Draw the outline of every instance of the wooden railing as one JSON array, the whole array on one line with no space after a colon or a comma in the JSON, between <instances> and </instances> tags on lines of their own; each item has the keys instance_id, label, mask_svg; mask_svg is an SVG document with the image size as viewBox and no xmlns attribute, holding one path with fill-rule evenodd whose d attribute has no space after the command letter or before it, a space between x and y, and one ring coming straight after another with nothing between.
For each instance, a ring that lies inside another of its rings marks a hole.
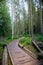
<instances>
[{"instance_id":1,"label":"wooden railing","mask_svg":"<svg viewBox=\"0 0 43 65\"><path fill-rule=\"evenodd\" d=\"M42 51L36 43L37 42L33 41L32 42L39 52L42 53Z\"/></svg>"}]
</instances>

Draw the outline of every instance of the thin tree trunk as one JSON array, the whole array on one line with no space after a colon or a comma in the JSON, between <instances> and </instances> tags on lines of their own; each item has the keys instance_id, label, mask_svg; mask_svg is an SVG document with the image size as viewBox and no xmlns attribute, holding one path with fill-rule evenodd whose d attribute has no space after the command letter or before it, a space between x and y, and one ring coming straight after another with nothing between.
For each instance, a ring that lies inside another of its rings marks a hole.
<instances>
[{"instance_id":1,"label":"thin tree trunk","mask_svg":"<svg viewBox=\"0 0 43 65\"><path fill-rule=\"evenodd\" d=\"M14 5L13 1L15 0L11 0L11 17L12 29L12 40L14 37Z\"/></svg>"},{"instance_id":2,"label":"thin tree trunk","mask_svg":"<svg viewBox=\"0 0 43 65\"><path fill-rule=\"evenodd\" d=\"M28 15L29 27L29 36L31 34L30 31L30 4L29 0L28 1Z\"/></svg>"},{"instance_id":3,"label":"thin tree trunk","mask_svg":"<svg viewBox=\"0 0 43 65\"><path fill-rule=\"evenodd\" d=\"M31 17L31 33L33 37L33 19L32 8L32 0L30 0L30 5Z\"/></svg>"},{"instance_id":4,"label":"thin tree trunk","mask_svg":"<svg viewBox=\"0 0 43 65\"><path fill-rule=\"evenodd\" d=\"M42 4L40 0L40 20L41 30L41 34L43 34L42 23L42 7L41 9Z\"/></svg>"}]
</instances>

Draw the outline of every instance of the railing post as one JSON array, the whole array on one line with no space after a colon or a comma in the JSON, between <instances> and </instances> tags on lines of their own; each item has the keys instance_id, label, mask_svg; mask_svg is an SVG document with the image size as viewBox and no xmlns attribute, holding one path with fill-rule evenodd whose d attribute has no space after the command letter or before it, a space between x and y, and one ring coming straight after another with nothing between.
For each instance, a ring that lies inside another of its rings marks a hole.
<instances>
[{"instance_id":1,"label":"railing post","mask_svg":"<svg viewBox=\"0 0 43 65\"><path fill-rule=\"evenodd\" d=\"M2 65L7 65L7 45L4 44L3 47L4 51L3 52L2 63Z\"/></svg>"}]
</instances>

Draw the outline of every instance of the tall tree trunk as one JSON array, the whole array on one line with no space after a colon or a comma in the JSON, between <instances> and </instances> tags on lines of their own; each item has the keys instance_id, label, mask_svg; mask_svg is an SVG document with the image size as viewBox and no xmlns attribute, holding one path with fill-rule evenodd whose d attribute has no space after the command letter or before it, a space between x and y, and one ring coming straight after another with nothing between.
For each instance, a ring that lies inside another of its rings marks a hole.
<instances>
[{"instance_id":1,"label":"tall tree trunk","mask_svg":"<svg viewBox=\"0 0 43 65\"><path fill-rule=\"evenodd\" d=\"M28 8L29 6L29 35L30 33L33 37L33 19L32 8L32 0L30 0L28 1L29 5Z\"/></svg>"},{"instance_id":2,"label":"tall tree trunk","mask_svg":"<svg viewBox=\"0 0 43 65\"><path fill-rule=\"evenodd\" d=\"M40 20L41 30L41 34L43 34L43 30L42 23L42 7L41 9L42 4L41 1L39 1L40 5Z\"/></svg>"},{"instance_id":3,"label":"tall tree trunk","mask_svg":"<svg viewBox=\"0 0 43 65\"><path fill-rule=\"evenodd\" d=\"M31 17L31 33L33 37L33 19L32 8L32 0L30 0L30 5Z\"/></svg>"},{"instance_id":4,"label":"tall tree trunk","mask_svg":"<svg viewBox=\"0 0 43 65\"><path fill-rule=\"evenodd\" d=\"M29 27L29 36L31 34L30 31L30 4L29 0L28 1L28 15Z\"/></svg>"},{"instance_id":5,"label":"tall tree trunk","mask_svg":"<svg viewBox=\"0 0 43 65\"><path fill-rule=\"evenodd\" d=\"M13 4L14 0L9 1L11 2L11 17L12 29L12 40L14 37L14 2Z\"/></svg>"}]
</instances>

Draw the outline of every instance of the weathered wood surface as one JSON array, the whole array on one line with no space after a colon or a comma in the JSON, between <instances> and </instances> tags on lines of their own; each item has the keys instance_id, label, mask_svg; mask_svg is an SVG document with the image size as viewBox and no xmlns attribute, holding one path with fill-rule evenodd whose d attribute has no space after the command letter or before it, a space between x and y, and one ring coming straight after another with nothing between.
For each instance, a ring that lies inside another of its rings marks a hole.
<instances>
[{"instance_id":1,"label":"weathered wood surface","mask_svg":"<svg viewBox=\"0 0 43 65\"><path fill-rule=\"evenodd\" d=\"M12 42L11 42L8 47L8 51L13 65L40 65L40 62L39 61L34 59L29 55L24 52L21 48L20 49L18 45L19 41L20 40L16 40Z\"/></svg>"},{"instance_id":2,"label":"weathered wood surface","mask_svg":"<svg viewBox=\"0 0 43 65\"><path fill-rule=\"evenodd\" d=\"M37 59L37 56L30 50L25 47L19 43L18 46L21 48L32 57L35 59Z\"/></svg>"},{"instance_id":3,"label":"weathered wood surface","mask_svg":"<svg viewBox=\"0 0 43 65\"><path fill-rule=\"evenodd\" d=\"M3 53L2 61L2 65L7 65L7 47L5 47Z\"/></svg>"}]
</instances>

